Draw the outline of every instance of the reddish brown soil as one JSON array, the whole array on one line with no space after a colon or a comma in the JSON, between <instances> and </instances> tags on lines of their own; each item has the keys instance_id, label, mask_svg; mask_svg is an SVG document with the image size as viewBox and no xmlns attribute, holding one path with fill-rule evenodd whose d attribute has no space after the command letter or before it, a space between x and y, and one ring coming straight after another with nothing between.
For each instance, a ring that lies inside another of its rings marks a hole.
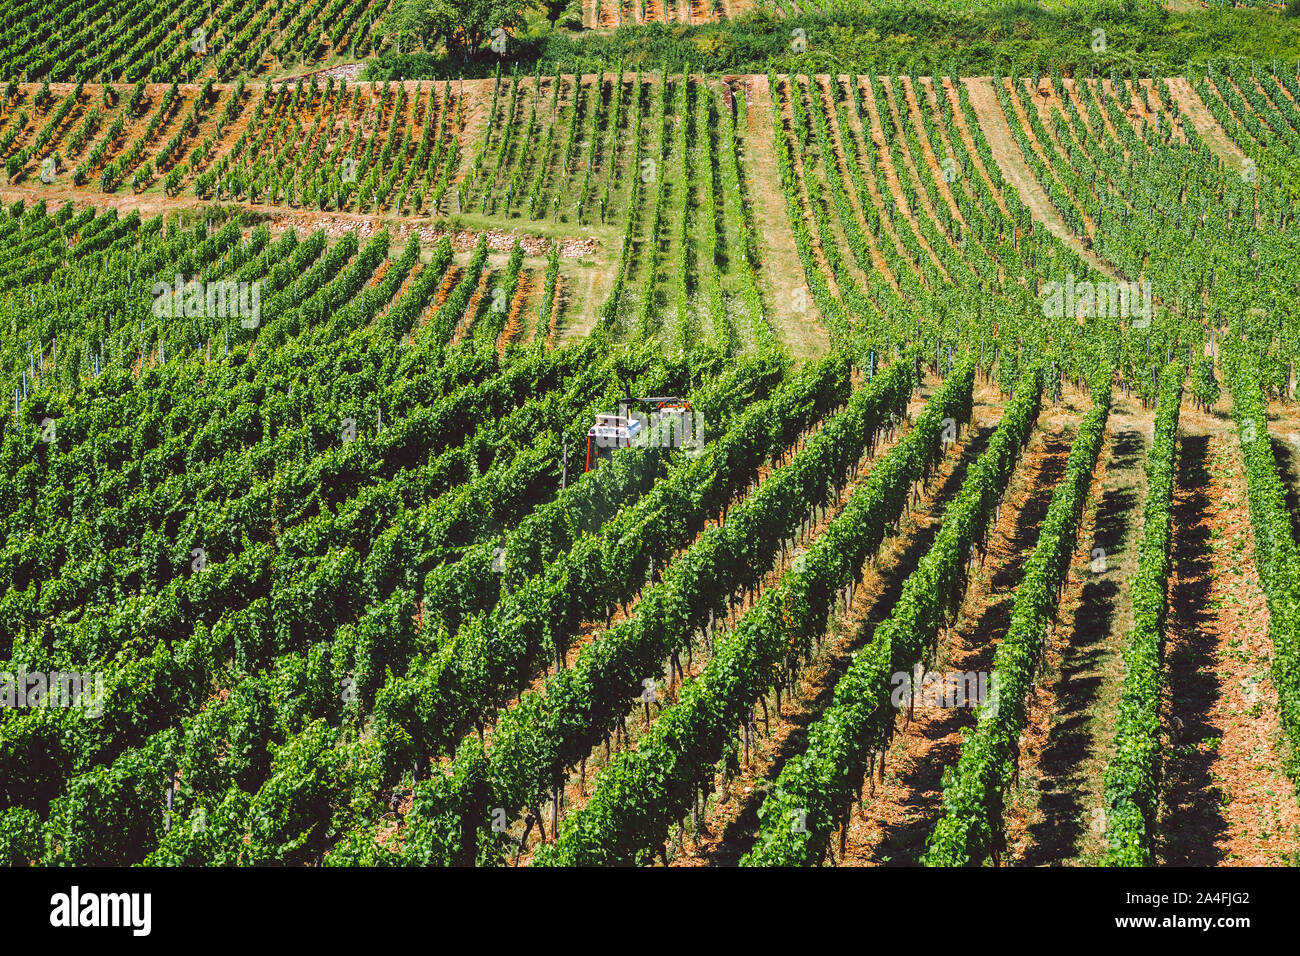
<instances>
[{"instance_id":1,"label":"reddish brown soil","mask_svg":"<svg viewBox=\"0 0 1300 956\"><path fill-rule=\"evenodd\" d=\"M894 174L890 182L893 189L899 189L905 171L913 193L924 214L934 221L939 222L930 193L923 187L910 149L904 136L905 122L902 111L908 100L905 92L908 88L900 78L891 78L885 85L890 120L895 130L895 138L899 145L905 170L897 170L891 153L888 163ZM917 231L917 241L930 255L936 267L944 278L951 282L951 277L927 238L916 225L919 214L917 210L906 208L901 201L898 207ZM956 249L956 241L949 235L948 244ZM901 200L904 196L899 192L895 197ZM915 108L916 102L913 97L910 101Z\"/></svg>"},{"instance_id":2,"label":"reddish brown soil","mask_svg":"<svg viewBox=\"0 0 1300 956\"><path fill-rule=\"evenodd\" d=\"M1247 157L1238 145L1227 136L1186 79L1175 78L1169 80L1168 84L1184 115L1190 118L1197 132L1208 144L1213 151L1233 165L1239 168Z\"/></svg>"},{"instance_id":3,"label":"reddish brown soil","mask_svg":"<svg viewBox=\"0 0 1300 956\"><path fill-rule=\"evenodd\" d=\"M921 247L931 258L932 263L947 275L928 242L916 226L916 212L907 206L899 172L894 166L894 162L884 138L884 123L889 122L897 125L892 104L892 86L888 83L884 84L882 92L890 108L888 116L881 116L865 79L854 80L861 83L864 91L863 102L867 113L860 118L864 125L864 133L869 131L878 160L885 172L885 178L890 192L889 196L877 196L878 209L889 211L881 218L889 222L889 231L893 232L899 254L909 261L911 257L897 236L905 221ZM877 193L879 187L872 185L873 195Z\"/></svg>"},{"instance_id":4,"label":"reddish brown soil","mask_svg":"<svg viewBox=\"0 0 1300 956\"><path fill-rule=\"evenodd\" d=\"M1003 215L1009 217L1010 213L1000 188L992 177L976 147L972 131L967 124L966 117L961 109L957 92L946 79L939 90L934 90L935 95L942 95L947 98L952 108L955 124L973 164L992 192Z\"/></svg>"},{"instance_id":5,"label":"reddish brown soil","mask_svg":"<svg viewBox=\"0 0 1300 956\"><path fill-rule=\"evenodd\" d=\"M1123 682L1120 659L1133 616L1125 598L1126 584L1135 576L1145 488L1145 464L1152 413L1118 391L1114 396L1107 431L1056 624L1047 638L1021 748L1019 788L1008 796L1005 821L1008 858L1017 865L1041 865L1092 861L1100 855L1103 828L1094 824L1102 805L1102 783L1113 734L1113 720Z\"/></svg>"},{"instance_id":6,"label":"reddish brown soil","mask_svg":"<svg viewBox=\"0 0 1300 956\"><path fill-rule=\"evenodd\" d=\"M822 184L822 196L830 196L828 164L833 164L838 171L856 215L859 226L869 235L860 205L857 201L849 175L846 153L840 138L841 133L831 101L833 78L815 76L811 87L806 90L810 108L817 109L819 101L825 108L827 124L830 135L831 156L821 155L815 163L809 163L810 154L806 154L803 160L804 177L816 176ZM852 254L845 254L843 258L848 271L848 278L864 288L868 280ZM843 251L849 249L843 226L837 211L833 211L829 217L832 234L836 237L836 245Z\"/></svg>"},{"instance_id":7,"label":"reddish brown soil","mask_svg":"<svg viewBox=\"0 0 1300 956\"><path fill-rule=\"evenodd\" d=\"M1157 849L1159 863L1169 865L1296 865L1300 860L1300 813L1293 783L1283 772L1282 741L1271 669L1272 646L1268 631L1269 615L1256 570L1243 463L1225 401L1209 416L1184 402L1174 511L1174 571L1170 587L1170 614L1167 638L1168 698L1166 703L1165 800Z\"/></svg>"},{"instance_id":8,"label":"reddish brown soil","mask_svg":"<svg viewBox=\"0 0 1300 956\"><path fill-rule=\"evenodd\" d=\"M521 270L517 289L509 308L509 315L500 338L499 353L503 354L507 345L520 339L526 330L524 321L524 317L529 300L533 278L526 270Z\"/></svg>"},{"instance_id":9,"label":"reddish brown soil","mask_svg":"<svg viewBox=\"0 0 1300 956\"><path fill-rule=\"evenodd\" d=\"M1056 484L1064 473L1075 429L1087 401L1067 388L1065 403L1043 409L1036 432L1009 486L1000 515L990 535L985 563L973 576L957 622L940 640L938 657L928 668L942 672L991 671L996 644L1006 632L1022 568L1037 540L1038 530ZM964 733L974 725L973 708L917 708L910 723L902 716L886 762L884 781L874 783L874 792L850 821L846 853L835 858L842 865L886 864L915 864L925 850L925 841L942 810L942 771L956 764Z\"/></svg>"},{"instance_id":10,"label":"reddish brown soil","mask_svg":"<svg viewBox=\"0 0 1300 956\"><path fill-rule=\"evenodd\" d=\"M983 123L982 128L992 154L1006 182L1017 189L1021 199L1038 221L1043 223L1055 236L1085 258L1095 268L1113 278L1119 278L1113 269L1083 245L1081 239L1070 231L1030 169L1012 133L989 80L985 79L965 80L972 106ZM1018 122L1025 122L1017 108Z\"/></svg>"}]
</instances>

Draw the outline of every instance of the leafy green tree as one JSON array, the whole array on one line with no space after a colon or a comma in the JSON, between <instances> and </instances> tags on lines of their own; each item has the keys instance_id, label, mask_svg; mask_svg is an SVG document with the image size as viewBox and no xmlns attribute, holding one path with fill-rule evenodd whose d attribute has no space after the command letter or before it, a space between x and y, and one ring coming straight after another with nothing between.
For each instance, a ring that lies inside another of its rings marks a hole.
<instances>
[{"instance_id":1,"label":"leafy green tree","mask_svg":"<svg viewBox=\"0 0 1300 956\"><path fill-rule=\"evenodd\" d=\"M552 25L556 24L560 17L566 10L574 5L573 0L543 0L542 5L546 12L547 18Z\"/></svg>"},{"instance_id":2,"label":"leafy green tree","mask_svg":"<svg viewBox=\"0 0 1300 956\"><path fill-rule=\"evenodd\" d=\"M397 0L382 22L380 33L395 38L399 51L408 51L417 47L427 50L446 38L441 33L440 24L434 17L433 0Z\"/></svg>"},{"instance_id":3,"label":"leafy green tree","mask_svg":"<svg viewBox=\"0 0 1300 956\"><path fill-rule=\"evenodd\" d=\"M456 49L467 59L484 46L496 28L513 29L523 24L523 0L399 0L384 22L384 31L391 36L416 39L427 49L441 41L451 50Z\"/></svg>"}]
</instances>

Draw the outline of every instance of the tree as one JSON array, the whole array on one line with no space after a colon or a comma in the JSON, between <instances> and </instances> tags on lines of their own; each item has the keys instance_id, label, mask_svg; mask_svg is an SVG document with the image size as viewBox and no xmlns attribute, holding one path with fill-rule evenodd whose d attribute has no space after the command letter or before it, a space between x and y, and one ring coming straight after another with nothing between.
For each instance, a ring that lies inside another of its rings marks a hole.
<instances>
[{"instance_id":1,"label":"tree","mask_svg":"<svg viewBox=\"0 0 1300 956\"><path fill-rule=\"evenodd\" d=\"M572 0L543 0L543 6L546 12L547 18L552 25L556 24L560 17L568 7L572 6Z\"/></svg>"},{"instance_id":2,"label":"tree","mask_svg":"<svg viewBox=\"0 0 1300 956\"><path fill-rule=\"evenodd\" d=\"M467 60L483 46L496 28L511 29L523 24L523 0L398 0L384 20L381 33L396 38L399 50L407 46L402 40L414 40L427 50L442 41L450 51L456 47Z\"/></svg>"},{"instance_id":3,"label":"tree","mask_svg":"<svg viewBox=\"0 0 1300 956\"><path fill-rule=\"evenodd\" d=\"M441 31L441 24L435 17L433 9L434 0L398 0L383 20L380 33L395 38L399 52L403 49L411 50L416 44L427 50L445 38Z\"/></svg>"},{"instance_id":4,"label":"tree","mask_svg":"<svg viewBox=\"0 0 1300 956\"><path fill-rule=\"evenodd\" d=\"M441 35L446 38L449 49L454 46L458 47L465 58L470 58L480 49L496 28L511 29L520 26L523 21L523 0L429 0L433 13L434 22L438 24Z\"/></svg>"}]
</instances>

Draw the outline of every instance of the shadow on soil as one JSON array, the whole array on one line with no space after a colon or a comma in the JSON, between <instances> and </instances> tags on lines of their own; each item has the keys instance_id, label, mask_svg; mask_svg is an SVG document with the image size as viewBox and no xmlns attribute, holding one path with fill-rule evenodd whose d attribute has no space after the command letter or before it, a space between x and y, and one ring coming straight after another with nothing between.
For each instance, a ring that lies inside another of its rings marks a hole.
<instances>
[{"instance_id":1,"label":"shadow on soil","mask_svg":"<svg viewBox=\"0 0 1300 956\"><path fill-rule=\"evenodd\" d=\"M1204 663L1213 659L1214 640L1201 629L1214 615L1209 606L1211 552L1209 519L1212 509L1207 491L1212 480L1207 467L1209 436L1195 435L1182 438L1177 480L1174 506L1172 556L1174 581L1169 594L1169 634L1179 638L1167 660L1168 685L1171 691L1171 715L1181 720L1180 743L1166 751L1164 803L1168 809L1157 834L1157 858L1166 865L1211 866L1223 861L1215 843L1227 831L1218 790L1209 774L1215 759L1214 748L1196 746L1214 734L1207 717L1219 693L1217 677Z\"/></svg>"},{"instance_id":2,"label":"shadow on soil","mask_svg":"<svg viewBox=\"0 0 1300 956\"><path fill-rule=\"evenodd\" d=\"M1107 653L1106 644L1113 624L1117 599L1120 595L1122 571L1115 567L1108 575L1090 575L1081 592L1080 602L1055 689L1055 710L1058 718L1049 731L1047 743L1040 760L1042 794L1038 805L1043 818L1030 828L1031 845L1021 865L1036 866L1047 865L1077 855L1085 822L1083 818L1084 762L1092 756L1091 713L1103 682L1098 672ZM1098 547L1114 558L1127 552L1142 509L1137 488L1129 484L1109 488L1098 501L1093 541L1088 554ZM1146 455L1143 437L1136 429L1117 433L1110 453L1109 474L1140 467Z\"/></svg>"},{"instance_id":3,"label":"shadow on soil","mask_svg":"<svg viewBox=\"0 0 1300 956\"><path fill-rule=\"evenodd\" d=\"M1274 457L1283 485L1286 501L1287 510L1291 518L1293 535L1300 541L1300 494L1296 493L1300 485L1300 457L1288 442L1276 436L1270 436Z\"/></svg>"}]
</instances>

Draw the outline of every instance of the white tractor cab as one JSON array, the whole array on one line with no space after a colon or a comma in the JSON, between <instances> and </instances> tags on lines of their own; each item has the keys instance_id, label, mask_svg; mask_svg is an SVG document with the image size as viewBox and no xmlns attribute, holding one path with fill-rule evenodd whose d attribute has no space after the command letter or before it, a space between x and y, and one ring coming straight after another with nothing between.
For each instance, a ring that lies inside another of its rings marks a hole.
<instances>
[{"instance_id":1,"label":"white tractor cab","mask_svg":"<svg viewBox=\"0 0 1300 956\"><path fill-rule=\"evenodd\" d=\"M599 413L588 432L585 471L591 471L601 460L611 458L615 449L641 445L650 441L652 432L660 434L666 445L679 445L689 437L694 426L693 409L690 403L678 396L630 398L620 403L619 413Z\"/></svg>"}]
</instances>

